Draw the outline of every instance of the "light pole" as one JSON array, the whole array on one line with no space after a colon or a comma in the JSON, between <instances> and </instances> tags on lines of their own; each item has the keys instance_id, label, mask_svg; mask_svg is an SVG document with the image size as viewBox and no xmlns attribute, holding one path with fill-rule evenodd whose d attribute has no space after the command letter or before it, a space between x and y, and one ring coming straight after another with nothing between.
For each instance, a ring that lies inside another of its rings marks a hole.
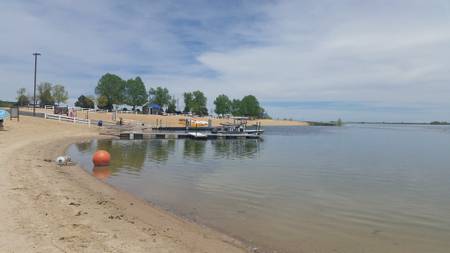
<instances>
[{"instance_id":1,"label":"light pole","mask_svg":"<svg viewBox=\"0 0 450 253\"><path fill-rule=\"evenodd\" d=\"M34 99L33 104L33 116L35 116L36 100L36 79L37 63L37 56L39 56L42 54L35 52L37 53L33 53L34 57L35 57L35 61L34 76L34 92L33 101Z\"/></svg>"}]
</instances>

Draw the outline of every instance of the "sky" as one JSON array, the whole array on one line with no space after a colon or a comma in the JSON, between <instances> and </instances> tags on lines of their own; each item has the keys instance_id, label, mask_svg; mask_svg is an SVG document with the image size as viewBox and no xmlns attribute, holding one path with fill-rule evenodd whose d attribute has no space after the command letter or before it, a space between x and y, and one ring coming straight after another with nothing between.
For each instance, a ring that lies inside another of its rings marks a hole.
<instances>
[{"instance_id":1,"label":"sky","mask_svg":"<svg viewBox=\"0 0 450 253\"><path fill-rule=\"evenodd\" d=\"M102 75L109 72L127 79L140 76L147 87L166 86L179 100L182 108L182 92L201 90L208 96L208 106L212 109L214 97L222 93L234 99L250 94L254 94L272 117L305 120L335 120L340 117L345 121L413 121L450 120L450 0L384 0L363 1L359 0L265 1L137 1L94 1L44 0L38 1L2 0L0 4L0 100L15 100L17 88L25 87L31 95L33 84L34 59L31 53L39 51L37 81L65 85L69 92L71 104L80 95L94 95L95 86Z\"/></svg>"}]
</instances>

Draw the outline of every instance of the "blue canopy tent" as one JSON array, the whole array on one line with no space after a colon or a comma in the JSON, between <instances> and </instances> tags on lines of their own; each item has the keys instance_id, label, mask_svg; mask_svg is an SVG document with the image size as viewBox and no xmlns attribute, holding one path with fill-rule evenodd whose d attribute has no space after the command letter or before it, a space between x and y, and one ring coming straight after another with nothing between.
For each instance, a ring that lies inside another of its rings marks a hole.
<instances>
[{"instance_id":1,"label":"blue canopy tent","mask_svg":"<svg viewBox=\"0 0 450 253\"><path fill-rule=\"evenodd\" d=\"M149 107L149 113L152 114L158 114L163 111L162 110L162 109L160 105L156 104L150 104Z\"/></svg>"}]
</instances>

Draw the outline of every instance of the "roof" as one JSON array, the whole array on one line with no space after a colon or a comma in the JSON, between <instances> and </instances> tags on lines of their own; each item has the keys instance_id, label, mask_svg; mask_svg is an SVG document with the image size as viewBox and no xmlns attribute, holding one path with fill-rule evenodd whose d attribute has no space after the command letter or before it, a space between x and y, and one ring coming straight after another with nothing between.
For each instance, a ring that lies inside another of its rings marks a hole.
<instances>
[{"instance_id":1,"label":"roof","mask_svg":"<svg viewBox=\"0 0 450 253\"><path fill-rule=\"evenodd\" d=\"M161 106L157 104L151 104L150 103L149 108L154 109L161 110Z\"/></svg>"}]
</instances>

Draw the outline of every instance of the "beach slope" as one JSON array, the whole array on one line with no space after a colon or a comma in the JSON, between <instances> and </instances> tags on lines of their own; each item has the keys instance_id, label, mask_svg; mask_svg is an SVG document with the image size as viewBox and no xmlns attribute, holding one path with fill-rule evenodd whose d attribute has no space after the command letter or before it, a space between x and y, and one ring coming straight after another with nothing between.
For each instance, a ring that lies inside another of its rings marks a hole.
<instances>
[{"instance_id":1,"label":"beach slope","mask_svg":"<svg viewBox=\"0 0 450 253\"><path fill-rule=\"evenodd\" d=\"M28 117L21 117L20 122L6 120L6 131L0 131L0 252L245 252L246 248L239 242L223 234L176 217L128 194L103 183L76 166L57 166L53 161L70 143L99 137L97 128Z\"/></svg>"}]
</instances>

